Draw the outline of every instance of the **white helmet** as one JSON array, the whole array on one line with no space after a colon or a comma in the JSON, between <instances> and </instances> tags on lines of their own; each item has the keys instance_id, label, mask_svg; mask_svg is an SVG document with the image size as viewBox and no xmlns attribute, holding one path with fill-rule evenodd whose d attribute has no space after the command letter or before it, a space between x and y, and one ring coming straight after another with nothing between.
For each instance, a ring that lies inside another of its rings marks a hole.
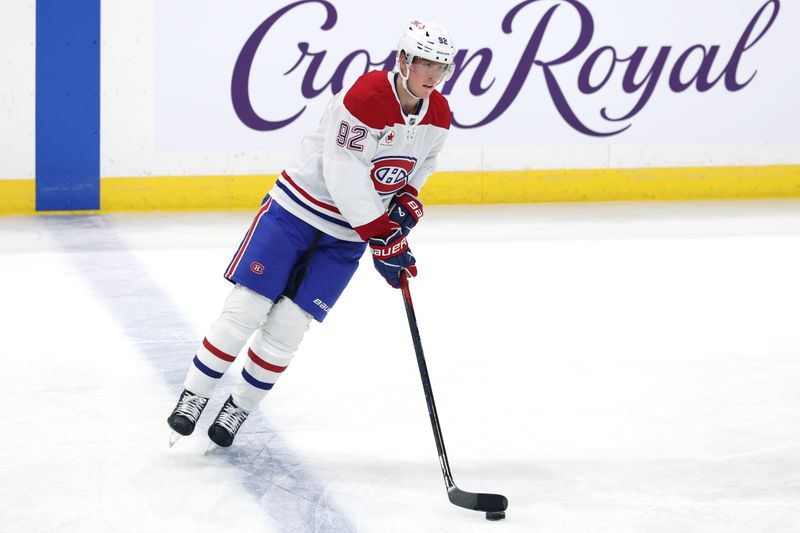
<instances>
[{"instance_id":1,"label":"white helmet","mask_svg":"<svg viewBox=\"0 0 800 533\"><path fill-rule=\"evenodd\" d=\"M397 52L397 59L399 64L401 51L406 53L406 65L411 65L415 57L423 58L428 60L446 64L445 72L441 81L446 81L450 79L455 69L454 59L455 49L446 29L440 24L418 20L412 20L408 25L399 42ZM407 74L402 80L407 89Z\"/></svg>"}]
</instances>

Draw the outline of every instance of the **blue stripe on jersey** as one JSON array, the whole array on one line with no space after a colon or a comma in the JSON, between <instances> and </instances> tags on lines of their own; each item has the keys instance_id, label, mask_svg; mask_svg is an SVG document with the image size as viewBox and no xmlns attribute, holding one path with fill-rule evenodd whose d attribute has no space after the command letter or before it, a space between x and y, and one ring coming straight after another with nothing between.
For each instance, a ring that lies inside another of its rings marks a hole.
<instances>
[{"instance_id":1,"label":"blue stripe on jersey","mask_svg":"<svg viewBox=\"0 0 800 533\"><path fill-rule=\"evenodd\" d=\"M315 215L330 222L349 229L353 228L346 222L341 220L324 214L312 208L300 200L279 180L275 184L296 203L303 207Z\"/></svg>"},{"instance_id":2,"label":"blue stripe on jersey","mask_svg":"<svg viewBox=\"0 0 800 533\"><path fill-rule=\"evenodd\" d=\"M243 378L250 384L255 387L264 390L269 390L273 387L274 383L268 383L260 381L255 378L250 374L243 367L242 374Z\"/></svg>"},{"instance_id":3,"label":"blue stripe on jersey","mask_svg":"<svg viewBox=\"0 0 800 533\"><path fill-rule=\"evenodd\" d=\"M203 373L212 378L218 379L222 377L223 373L215 371L205 365L201 362L196 355L193 362L196 367Z\"/></svg>"}]
</instances>

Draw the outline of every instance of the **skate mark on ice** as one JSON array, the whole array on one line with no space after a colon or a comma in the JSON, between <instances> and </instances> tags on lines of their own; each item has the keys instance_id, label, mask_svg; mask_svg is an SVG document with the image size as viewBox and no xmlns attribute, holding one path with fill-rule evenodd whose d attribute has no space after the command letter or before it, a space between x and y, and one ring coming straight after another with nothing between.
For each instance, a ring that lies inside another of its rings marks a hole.
<instances>
[{"instance_id":1,"label":"skate mark on ice","mask_svg":"<svg viewBox=\"0 0 800 533\"><path fill-rule=\"evenodd\" d=\"M134 346L160 374L177 395L180 391L190 357L199 344L201 333L195 330L169 296L150 275L115 230L114 223L101 215L73 216L41 216L40 221L81 273L89 286L106 306L110 315L117 321ZM324 487L305 470L301 462L271 427L267 419L260 411L256 411L238 436L236 446L226 451L226 460L240 471L243 485L272 523L280 525L282 531L348 533L356 531L341 511L330 503ZM217 407L211 400L208 408L213 412ZM226 381L224 377L219 389L222 394ZM171 406L165 404L165 417Z\"/></svg>"}]
</instances>

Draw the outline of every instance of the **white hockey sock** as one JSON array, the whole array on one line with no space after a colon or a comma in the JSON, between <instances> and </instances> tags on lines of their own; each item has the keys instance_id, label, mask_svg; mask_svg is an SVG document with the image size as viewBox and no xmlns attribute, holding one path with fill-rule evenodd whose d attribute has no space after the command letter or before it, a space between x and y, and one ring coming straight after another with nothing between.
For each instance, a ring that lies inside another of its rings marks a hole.
<instances>
[{"instance_id":1,"label":"white hockey sock","mask_svg":"<svg viewBox=\"0 0 800 533\"><path fill-rule=\"evenodd\" d=\"M184 385L187 390L202 396L209 397L217 384L241 350L247 339L259 326L267 315L272 305L272 301L242 286L237 285L227 298L221 315L210 327L188 370Z\"/></svg>"},{"instance_id":2,"label":"white hockey sock","mask_svg":"<svg viewBox=\"0 0 800 533\"><path fill-rule=\"evenodd\" d=\"M252 347L248 350L248 355L242 370L242 380L238 382L232 394L235 402L238 406L248 411L254 410L272 388L289 364L293 356L282 357L267 353L257 354Z\"/></svg>"},{"instance_id":3,"label":"white hockey sock","mask_svg":"<svg viewBox=\"0 0 800 533\"><path fill-rule=\"evenodd\" d=\"M237 384L233 392L234 402L240 407L248 411L254 410L272 388L291 361L294 354L310 324L312 317L288 298L283 298L273 307L259 333L255 338L249 350L242 372L242 378Z\"/></svg>"}]
</instances>

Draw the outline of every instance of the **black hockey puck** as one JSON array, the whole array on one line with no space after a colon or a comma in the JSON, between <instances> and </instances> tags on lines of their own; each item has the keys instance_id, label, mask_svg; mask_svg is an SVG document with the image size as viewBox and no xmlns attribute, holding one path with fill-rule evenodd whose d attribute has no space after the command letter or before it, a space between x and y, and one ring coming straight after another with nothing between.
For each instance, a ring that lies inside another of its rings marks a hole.
<instances>
[{"instance_id":1,"label":"black hockey puck","mask_svg":"<svg viewBox=\"0 0 800 533\"><path fill-rule=\"evenodd\" d=\"M496 511L498 512L486 512L486 519L492 521L496 521L501 520L505 518L505 512L501 511Z\"/></svg>"}]
</instances>

